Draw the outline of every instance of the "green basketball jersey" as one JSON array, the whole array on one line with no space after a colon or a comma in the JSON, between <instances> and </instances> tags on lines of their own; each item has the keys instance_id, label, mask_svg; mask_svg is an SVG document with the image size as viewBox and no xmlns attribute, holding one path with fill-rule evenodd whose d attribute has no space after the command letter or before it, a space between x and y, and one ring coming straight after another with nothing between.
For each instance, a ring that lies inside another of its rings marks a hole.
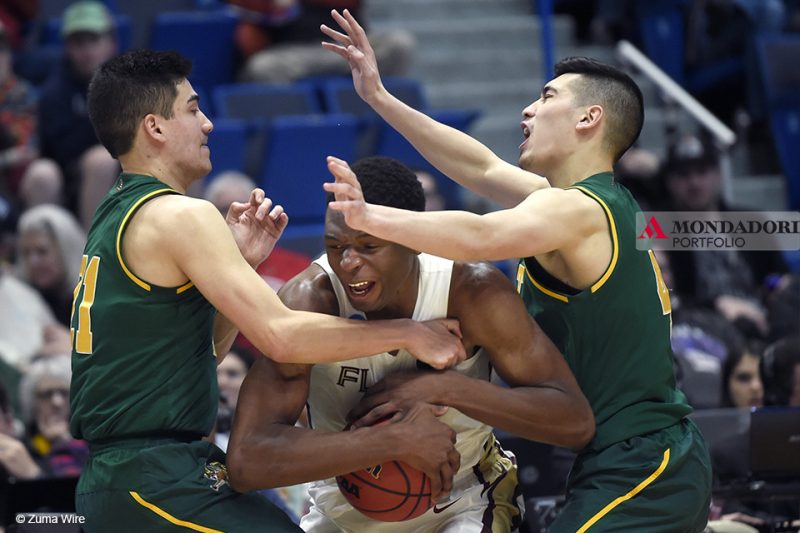
<instances>
[{"instance_id":1,"label":"green basketball jersey","mask_svg":"<svg viewBox=\"0 0 800 533\"><path fill-rule=\"evenodd\" d=\"M581 291L572 290L547 273L533 257L520 260L517 276L518 289L530 313L562 352L593 409L598 431L589 447L598 450L631 437L652 432L672 425L691 412L684 395L676 388L670 339L671 311L669 296L653 253L636 249L635 215L640 208L627 189L614 182L612 173L600 173L577 183L573 186L600 204L606 214L612 240L612 259L603 276L591 287Z\"/></svg>"},{"instance_id":2,"label":"green basketball jersey","mask_svg":"<svg viewBox=\"0 0 800 533\"><path fill-rule=\"evenodd\" d=\"M76 287L71 322L71 332L73 337L70 430L75 437L93 441L102 439L183 432L205 435L209 433L215 420L218 401L216 366L212 339L215 310L191 283L178 287L159 287L138 278L124 262L121 241L129 220L144 203L163 194L180 194L153 177L123 173L97 209L87 240L81 267L80 281Z\"/></svg>"}]
</instances>

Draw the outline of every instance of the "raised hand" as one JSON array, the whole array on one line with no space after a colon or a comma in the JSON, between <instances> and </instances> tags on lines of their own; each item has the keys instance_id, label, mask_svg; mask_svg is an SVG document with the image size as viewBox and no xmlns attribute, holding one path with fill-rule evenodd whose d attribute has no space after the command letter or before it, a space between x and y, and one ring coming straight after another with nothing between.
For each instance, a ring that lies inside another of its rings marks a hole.
<instances>
[{"instance_id":1,"label":"raised hand","mask_svg":"<svg viewBox=\"0 0 800 533\"><path fill-rule=\"evenodd\" d=\"M371 98L383 89L374 52L367 38L366 33L349 11L345 9L341 14L335 10L331 10L332 17L342 29L344 33L335 30L323 24L320 28L323 33L335 41L335 43L323 42L322 46L346 59L350 66L355 89L361 98L369 103Z\"/></svg>"},{"instance_id":2,"label":"raised hand","mask_svg":"<svg viewBox=\"0 0 800 533\"><path fill-rule=\"evenodd\" d=\"M328 192L334 193L335 201L328 204L328 208L344 213L346 223L350 228L363 231L368 231L367 225L368 221L368 205L364 199L363 192L356 176L350 168L347 162L330 155L327 159L327 167L335 179L334 183L324 183L323 188Z\"/></svg>"},{"instance_id":3,"label":"raised hand","mask_svg":"<svg viewBox=\"0 0 800 533\"><path fill-rule=\"evenodd\" d=\"M226 220L240 251L247 262L255 268L268 257L284 230L288 224L288 216L280 205L273 207L272 200L267 197L262 189L257 188L252 191L248 202L233 202L230 207L226 216Z\"/></svg>"}]
</instances>

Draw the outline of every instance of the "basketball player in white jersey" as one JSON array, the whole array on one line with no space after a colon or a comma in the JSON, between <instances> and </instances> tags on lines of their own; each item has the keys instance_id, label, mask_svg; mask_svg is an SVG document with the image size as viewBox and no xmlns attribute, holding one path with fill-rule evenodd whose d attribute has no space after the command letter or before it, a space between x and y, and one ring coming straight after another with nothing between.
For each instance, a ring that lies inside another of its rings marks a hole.
<instances>
[{"instance_id":1,"label":"basketball player in white jersey","mask_svg":"<svg viewBox=\"0 0 800 533\"><path fill-rule=\"evenodd\" d=\"M460 322L468 359L448 371L421 370L408 352L384 353L334 364L316 365L279 364L261 357L250 371L241 390L228 453L230 484L240 492L311 481L311 511L300 520L302 529L313 532L503 532L518 529L524 513L513 456L503 450L492 434L492 426L533 440L576 449L584 447L594 435L594 419L589 406L560 353L530 317L508 278L488 263L461 263L424 254L346 227L342 214L328 209L325 225L326 252L281 289L279 295L288 307L359 319L406 318L418 320L455 316ZM333 477L391 460L400 460L442 478L434 481L435 506L419 517L403 522L380 522L367 518L346 502ZM413 172L396 160L370 156L353 165L368 202L424 211L424 193ZM457 458L438 470L429 466L423 430L433 424L446 424L456 433ZM371 388L385 396L388 384L393 392L361 421L357 430L345 431L349 414ZM363 421L393 414L393 423L368 428ZM295 427L296 419L307 404L310 428ZM490 372L495 371L509 387L490 383Z\"/></svg>"}]
</instances>

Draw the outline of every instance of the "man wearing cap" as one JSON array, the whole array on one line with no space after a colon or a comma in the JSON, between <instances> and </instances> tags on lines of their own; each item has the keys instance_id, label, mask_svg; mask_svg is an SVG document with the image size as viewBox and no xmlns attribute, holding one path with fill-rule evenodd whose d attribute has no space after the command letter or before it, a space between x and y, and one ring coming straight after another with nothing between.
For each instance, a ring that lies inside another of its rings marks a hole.
<instances>
[{"instance_id":1,"label":"man wearing cap","mask_svg":"<svg viewBox=\"0 0 800 533\"><path fill-rule=\"evenodd\" d=\"M768 336L769 325L761 295L762 288L770 275L781 275L788 272L788 267L781 253L776 251L717 251L704 250L700 251L675 251L668 254L674 281L673 289L687 306L710 308L720 313L748 336ZM663 171L671 209L690 212L711 211L753 211L748 207L727 205L722 195L722 179L719 151L708 141L693 135L685 135L669 148Z\"/></svg>"},{"instance_id":2,"label":"man wearing cap","mask_svg":"<svg viewBox=\"0 0 800 533\"><path fill-rule=\"evenodd\" d=\"M55 160L63 174L64 194L65 205L77 214L86 227L97 205L119 172L118 164L99 143L87 115L86 96L89 82L94 71L103 63L117 54L116 28L113 17L101 2L85 0L70 5L63 14L61 34L64 40L64 57L60 65L50 75L43 87L39 107L40 138L42 156Z\"/></svg>"}]
</instances>

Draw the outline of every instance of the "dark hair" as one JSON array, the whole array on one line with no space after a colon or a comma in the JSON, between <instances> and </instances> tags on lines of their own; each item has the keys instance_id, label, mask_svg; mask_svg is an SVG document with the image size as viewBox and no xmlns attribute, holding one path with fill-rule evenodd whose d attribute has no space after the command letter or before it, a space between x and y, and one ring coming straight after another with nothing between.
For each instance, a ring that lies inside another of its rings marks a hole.
<instances>
[{"instance_id":1,"label":"dark hair","mask_svg":"<svg viewBox=\"0 0 800 533\"><path fill-rule=\"evenodd\" d=\"M398 160L383 156L369 156L356 161L351 167L357 177L362 189L366 202L374 204L416 211L425 211L425 197L421 184L412 170ZM327 202L333 201L334 197L329 192Z\"/></svg>"},{"instance_id":2,"label":"dark hair","mask_svg":"<svg viewBox=\"0 0 800 533\"><path fill-rule=\"evenodd\" d=\"M682 175L686 175L692 172L704 172L719 166L720 160L720 152L707 136L685 135L669 146L663 168L664 174L667 178Z\"/></svg>"},{"instance_id":3,"label":"dark hair","mask_svg":"<svg viewBox=\"0 0 800 533\"><path fill-rule=\"evenodd\" d=\"M177 96L177 85L190 74L192 66L191 61L174 51L158 51L138 49L117 56L104 63L95 73L90 84L88 94L88 113L98 139L115 158L125 154L131 149L138 126L143 117L151 113L167 118L172 118L174 100Z\"/></svg>"},{"instance_id":4,"label":"dark hair","mask_svg":"<svg viewBox=\"0 0 800 533\"><path fill-rule=\"evenodd\" d=\"M764 344L756 340L747 340L738 344L728 343L729 349L728 354L722 367L721 407L734 407L733 402L730 395L729 384L730 379L735 369L740 363L746 355L755 356L761 362L764 351ZM759 375L761 372L761 366L759 363Z\"/></svg>"},{"instance_id":5,"label":"dark hair","mask_svg":"<svg viewBox=\"0 0 800 533\"><path fill-rule=\"evenodd\" d=\"M789 400L794 386L795 367L800 365L800 335L796 334L781 339L770 345L765 351L762 363L763 369L765 393L765 404L785 406L789 404Z\"/></svg>"},{"instance_id":6,"label":"dark hair","mask_svg":"<svg viewBox=\"0 0 800 533\"><path fill-rule=\"evenodd\" d=\"M556 77L566 74L579 74L582 79L571 85L577 101L582 104L599 103L605 109L608 125L606 132L606 141L613 154L615 163L630 148L639 136L644 122L644 108L642 91L630 76L613 66L586 57L568 57L558 62L554 68Z\"/></svg>"}]
</instances>

